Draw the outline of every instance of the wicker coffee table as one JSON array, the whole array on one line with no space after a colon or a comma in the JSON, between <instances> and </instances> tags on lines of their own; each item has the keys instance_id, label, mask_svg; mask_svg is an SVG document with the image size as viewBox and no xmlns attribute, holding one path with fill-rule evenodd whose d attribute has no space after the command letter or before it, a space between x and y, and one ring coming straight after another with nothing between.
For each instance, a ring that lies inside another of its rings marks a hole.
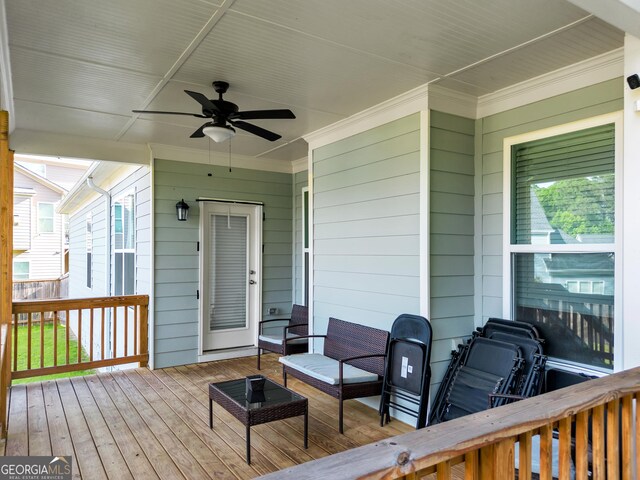
<instances>
[{"instance_id":1,"label":"wicker coffee table","mask_svg":"<svg viewBox=\"0 0 640 480\"><path fill-rule=\"evenodd\" d=\"M248 465L251 461L250 450L250 427L256 425L297 416L304 415L304 449L308 448L308 403L306 398L266 378L263 393L255 393L251 396L247 396L246 383L246 378L241 379L214 383L209 383L209 418L210 428L213 428L213 400L220 405L246 426L246 457Z\"/></svg>"}]
</instances>

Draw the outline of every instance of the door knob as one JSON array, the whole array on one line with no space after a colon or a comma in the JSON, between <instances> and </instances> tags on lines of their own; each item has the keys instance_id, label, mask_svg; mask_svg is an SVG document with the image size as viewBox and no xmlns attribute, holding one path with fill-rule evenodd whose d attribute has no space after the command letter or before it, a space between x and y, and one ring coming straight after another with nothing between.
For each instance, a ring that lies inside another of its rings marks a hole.
<instances>
[{"instance_id":1,"label":"door knob","mask_svg":"<svg viewBox=\"0 0 640 480\"><path fill-rule=\"evenodd\" d=\"M257 283L256 281L252 280L250 280L249 283L251 285L253 285Z\"/></svg>"},{"instance_id":2,"label":"door knob","mask_svg":"<svg viewBox=\"0 0 640 480\"><path fill-rule=\"evenodd\" d=\"M254 274L256 274L256 271L254 270L250 270L250 272L249 273L253 275Z\"/></svg>"}]
</instances>

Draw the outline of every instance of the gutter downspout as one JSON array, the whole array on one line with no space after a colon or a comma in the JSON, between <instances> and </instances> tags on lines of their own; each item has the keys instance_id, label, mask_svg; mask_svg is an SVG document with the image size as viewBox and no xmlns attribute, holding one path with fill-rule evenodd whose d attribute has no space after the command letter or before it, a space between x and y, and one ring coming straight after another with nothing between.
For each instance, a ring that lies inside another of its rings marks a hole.
<instances>
[{"instance_id":1,"label":"gutter downspout","mask_svg":"<svg viewBox=\"0 0 640 480\"><path fill-rule=\"evenodd\" d=\"M86 180L87 186L103 196L105 200L105 283L106 296L111 296L111 264L110 260L111 250L111 213L110 209L111 205L111 197L110 193L96 185L93 181L93 177L89 176ZM108 351L111 352L112 348L111 342L112 334L111 316L109 313L107 327Z\"/></svg>"}]
</instances>

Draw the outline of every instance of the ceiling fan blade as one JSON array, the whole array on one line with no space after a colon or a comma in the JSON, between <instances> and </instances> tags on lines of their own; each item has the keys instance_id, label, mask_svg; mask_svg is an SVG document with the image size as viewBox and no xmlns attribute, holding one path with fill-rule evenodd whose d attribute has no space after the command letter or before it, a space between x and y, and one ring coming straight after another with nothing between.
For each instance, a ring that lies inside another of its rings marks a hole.
<instances>
[{"instance_id":1,"label":"ceiling fan blade","mask_svg":"<svg viewBox=\"0 0 640 480\"><path fill-rule=\"evenodd\" d=\"M136 110L132 110L133 113L155 114L163 114L180 115L191 116L199 118L210 118L206 116L205 115L192 113L182 112L157 111Z\"/></svg>"},{"instance_id":2,"label":"ceiling fan blade","mask_svg":"<svg viewBox=\"0 0 640 480\"><path fill-rule=\"evenodd\" d=\"M204 95L204 94L187 90L183 90L199 103L200 103L205 111L209 111L213 113L222 113L219 108Z\"/></svg>"},{"instance_id":3,"label":"ceiling fan blade","mask_svg":"<svg viewBox=\"0 0 640 480\"><path fill-rule=\"evenodd\" d=\"M277 109L275 110L262 110L246 111L238 112L229 116L229 118L234 119L294 119L296 118L292 111L287 109Z\"/></svg>"},{"instance_id":4,"label":"ceiling fan blade","mask_svg":"<svg viewBox=\"0 0 640 480\"><path fill-rule=\"evenodd\" d=\"M190 138L198 138L205 137L205 134L203 133L203 129L208 126L213 125L209 122L207 122L200 127L190 135Z\"/></svg>"},{"instance_id":5,"label":"ceiling fan blade","mask_svg":"<svg viewBox=\"0 0 640 480\"><path fill-rule=\"evenodd\" d=\"M279 140L282 136L257 126L243 121L229 121L232 125L243 130L261 137L265 139L271 141Z\"/></svg>"}]
</instances>

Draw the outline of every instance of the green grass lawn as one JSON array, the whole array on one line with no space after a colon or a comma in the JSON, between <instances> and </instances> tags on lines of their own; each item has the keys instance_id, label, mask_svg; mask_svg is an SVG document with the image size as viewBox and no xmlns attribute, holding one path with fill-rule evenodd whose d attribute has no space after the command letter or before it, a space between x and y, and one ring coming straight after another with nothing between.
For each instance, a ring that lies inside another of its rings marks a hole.
<instances>
[{"instance_id":1,"label":"green grass lawn","mask_svg":"<svg viewBox=\"0 0 640 480\"><path fill-rule=\"evenodd\" d=\"M28 326L18 326L18 371L27 369L27 348ZM44 367L53 366L53 323L46 323L44 326ZM31 330L32 345L31 350L31 368L40 368L40 324L33 324ZM78 371L34 377L25 379L13 380L11 384L27 383L58 378L64 378L85 375L95 373L95 370L81 370ZM57 357L58 365L63 365L66 363L65 344L65 336L66 334L64 325L57 325ZM74 335L70 331L69 350L69 359L70 363L77 363L78 342ZM84 361L88 361L88 357L83 349L81 354Z\"/></svg>"}]
</instances>

